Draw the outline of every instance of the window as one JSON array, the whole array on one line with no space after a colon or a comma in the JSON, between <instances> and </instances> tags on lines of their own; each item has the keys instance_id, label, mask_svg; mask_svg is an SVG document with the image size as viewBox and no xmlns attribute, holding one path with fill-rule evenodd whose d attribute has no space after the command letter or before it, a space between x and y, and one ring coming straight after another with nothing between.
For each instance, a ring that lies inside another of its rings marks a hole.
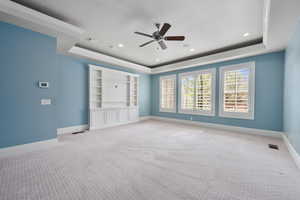
<instances>
[{"instance_id":1,"label":"window","mask_svg":"<svg viewBox=\"0 0 300 200\"><path fill-rule=\"evenodd\" d=\"M213 116L215 113L215 108L214 104L215 98L215 75L216 69L207 69L209 70L204 70L192 72L184 73L180 74L180 104L179 113L192 114L206 115Z\"/></svg>"},{"instance_id":2,"label":"window","mask_svg":"<svg viewBox=\"0 0 300 200\"><path fill-rule=\"evenodd\" d=\"M255 84L255 63L245 63L241 64L232 66L228 66L220 68L220 96L219 115L222 117L226 117L248 119L254 119L254 106Z\"/></svg>"},{"instance_id":3,"label":"window","mask_svg":"<svg viewBox=\"0 0 300 200\"><path fill-rule=\"evenodd\" d=\"M160 112L176 112L176 75L173 75L169 76L164 76L160 77Z\"/></svg>"}]
</instances>

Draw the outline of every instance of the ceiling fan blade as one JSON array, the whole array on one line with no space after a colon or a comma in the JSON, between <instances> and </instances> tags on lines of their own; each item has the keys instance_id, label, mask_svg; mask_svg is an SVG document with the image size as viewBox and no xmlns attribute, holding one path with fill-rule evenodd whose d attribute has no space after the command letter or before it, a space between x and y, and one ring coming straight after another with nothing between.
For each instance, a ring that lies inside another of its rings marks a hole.
<instances>
[{"instance_id":1,"label":"ceiling fan blade","mask_svg":"<svg viewBox=\"0 0 300 200\"><path fill-rule=\"evenodd\" d=\"M163 50L167 48L167 47L163 40L161 40L158 42L160 46Z\"/></svg>"},{"instance_id":2,"label":"ceiling fan blade","mask_svg":"<svg viewBox=\"0 0 300 200\"><path fill-rule=\"evenodd\" d=\"M164 23L164 24L159 32L160 35L163 36L164 36L167 31L168 31L171 26L170 24L166 23Z\"/></svg>"},{"instance_id":3,"label":"ceiling fan blade","mask_svg":"<svg viewBox=\"0 0 300 200\"><path fill-rule=\"evenodd\" d=\"M142 47L143 47L155 41L156 40L151 40L147 42L139 46Z\"/></svg>"},{"instance_id":4,"label":"ceiling fan blade","mask_svg":"<svg viewBox=\"0 0 300 200\"><path fill-rule=\"evenodd\" d=\"M133 32L136 34L148 37L153 38L153 36L152 35L140 32Z\"/></svg>"},{"instance_id":5,"label":"ceiling fan blade","mask_svg":"<svg viewBox=\"0 0 300 200\"><path fill-rule=\"evenodd\" d=\"M174 41L181 41L185 40L185 36L167 36L163 38L165 39L163 40Z\"/></svg>"}]
</instances>

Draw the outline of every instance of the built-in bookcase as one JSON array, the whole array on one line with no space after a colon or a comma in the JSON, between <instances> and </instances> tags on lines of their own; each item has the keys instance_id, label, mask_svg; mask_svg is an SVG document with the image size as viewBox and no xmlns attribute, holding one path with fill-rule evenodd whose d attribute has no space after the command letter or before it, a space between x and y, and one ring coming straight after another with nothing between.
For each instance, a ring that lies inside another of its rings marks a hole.
<instances>
[{"instance_id":1,"label":"built-in bookcase","mask_svg":"<svg viewBox=\"0 0 300 200\"><path fill-rule=\"evenodd\" d=\"M101 108L102 106L102 71L100 70L90 70L90 108L94 109L97 108Z\"/></svg>"},{"instance_id":2,"label":"built-in bookcase","mask_svg":"<svg viewBox=\"0 0 300 200\"><path fill-rule=\"evenodd\" d=\"M138 104L138 77L132 77L132 81L131 81L132 83L131 94L130 94L132 102L131 101L131 106L137 106Z\"/></svg>"},{"instance_id":3,"label":"built-in bookcase","mask_svg":"<svg viewBox=\"0 0 300 200\"><path fill-rule=\"evenodd\" d=\"M130 99L131 95L130 97L131 87L131 76L129 75L127 75L127 80L126 84L127 94L126 105L129 106L130 106L130 105L131 97Z\"/></svg>"},{"instance_id":4,"label":"built-in bookcase","mask_svg":"<svg viewBox=\"0 0 300 200\"><path fill-rule=\"evenodd\" d=\"M134 106L138 106L138 77L134 76L127 75L127 106L134 107Z\"/></svg>"},{"instance_id":5,"label":"built-in bookcase","mask_svg":"<svg viewBox=\"0 0 300 200\"><path fill-rule=\"evenodd\" d=\"M90 129L96 129L104 127L127 123L138 120L138 93L139 77L138 75L100 67L92 65L90 65L89 72L89 91Z\"/></svg>"}]
</instances>

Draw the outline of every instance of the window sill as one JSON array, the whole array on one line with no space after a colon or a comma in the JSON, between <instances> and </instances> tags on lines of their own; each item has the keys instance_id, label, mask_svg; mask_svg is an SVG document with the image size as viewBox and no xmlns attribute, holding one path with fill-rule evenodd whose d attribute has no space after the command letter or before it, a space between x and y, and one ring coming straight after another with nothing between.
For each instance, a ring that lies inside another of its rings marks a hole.
<instances>
[{"instance_id":1,"label":"window sill","mask_svg":"<svg viewBox=\"0 0 300 200\"><path fill-rule=\"evenodd\" d=\"M159 112L164 113L176 113L176 110L170 110L160 109Z\"/></svg>"},{"instance_id":2,"label":"window sill","mask_svg":"<svg viewBox=\"0 0 300 200\"><path fill-rule=\"evenodd\" d=\"M254 120L254 114L247 114L231 113L221 113L220 112L219 117L226 118L239 119L250 120Z\"/></svg>"},{"instance_id":3,"label":"window sill","mask_svg":"<svg viewBox=\"0 0 300 200\"><path fill-rule=\"evenodd\" d=\"M208 116L212 117L216 115L215 114L213 111L212 113L206 112L192 111L180 110L179 113L182 114L196 115L203 116Z\"/></svg>"}]
</instances>

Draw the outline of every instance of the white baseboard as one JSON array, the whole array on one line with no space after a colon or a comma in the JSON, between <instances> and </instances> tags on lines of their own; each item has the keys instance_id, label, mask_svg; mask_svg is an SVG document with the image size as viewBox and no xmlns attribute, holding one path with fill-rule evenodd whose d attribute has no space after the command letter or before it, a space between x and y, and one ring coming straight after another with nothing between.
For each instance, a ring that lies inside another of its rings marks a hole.
<instances>
[{"instance_id":1,"label":"white baseboard","mask_svg":"<svg viewBox=\"0 0 300 200\"><path fill-rule=\"evenodd\" d=\"M143 121L148 120L152 118L152 116L143 116L139 118L139 121Z\"/></svg>"},{"instance_id":2,"label":"white baseboard","mask_svg":"<svg viewBox=\"0 0 300 200\"><path fill-rule=\"evenodd\" d=\"M196 121L193 121L178 119L163 117L155 116L151 116L147 119L151 119L160 120L174 122L200 126L203 127L219 129L230 131L240 132L250 134L258 135L262 136L266 136L280 138L283 136L281 136L282 132L278 131L274 131L268 130L258 129L241 127L226 125L219 124L213 123L208 123Z\"/></svg>"},{"instance_id":3,"label":"white baseboard","mask_svg":"<svg viewBox=\"0 0 300 200\"><path fill-rule=\"evenodd\" d=\"M58 128L57 130L57 134L59 135L71 133L85 131L85 130L89 130L89 125L87 124L83 124L85 125L69 126L71 127ZM151 118L151 116L145 116L143 117L139 117L139 119L135 121L131 121L122 123L113 124L101 127L100 129L112 127L117 126L133 123L135 123L141 121L147 120ZM95 129L91 129L94 130L98 130L99 128Z\"/></svg>"},{"instance_id":4,"label":"white baseboard","mask_svg":"<svg viewBox=\"0 0 300 200\"><path fill-rule=\"evenodd\" d=\"M282 137L286 145L288 150L296 165L300 170L300 156L294 148L290 142L286 134L282 134Z\"/></svg>"},{"instance_id":5,"label":"white baseboard","mask_svg":"<svg viewBox=\"0 0 300 200\"><path fill-rule=\"evenodd\" d=\"M151 119L152 116L142 116L144 117L139 117L138 120L133 121L129 121L125 122L112 124L108 125L106 125L100 128L92 129L90 130L100 130L102 129L114 127L128 124L136 123L142 121L148 120Z\"/></svg>"},{"instance_id":6,"label":"white baseboard","mask_svg":"<svg viewBox=\"0 0 300 200\"><path fill-rule=\"evenodd\" d=\"M45 149L55 146L59 145L58 141L55 137L55 139L46 140L42 141L25 144L13 146L11 147L1 148L0 151L0 159L2 158L14 156L20 155L22 154Z\"/></svg>"},{"instance_id":7,"label":"white baseboard","mask_svg":"<svg viewBox=\"0 0 300 200\"><path fill-rule=\"evenodd\" d=\"M70 133L79 132L87 130L89 126L86 124L82 125L72 126L69 127L59 128L57 130L57 135L65 134Z\"/></svg>"},{"instance_id":8,"label":"white baseboard","mask_svg":"<svg viewBox=\"0 0 300 200\"><path fill-rule=\"evenodd\" d=\"M142 120L139 119L134 121L130 121L119 123L109 124L104 126L91 129L88 130L100 130L102 129L115 127L129 124L136 123Z\"/></svg>"}]
</instances>

